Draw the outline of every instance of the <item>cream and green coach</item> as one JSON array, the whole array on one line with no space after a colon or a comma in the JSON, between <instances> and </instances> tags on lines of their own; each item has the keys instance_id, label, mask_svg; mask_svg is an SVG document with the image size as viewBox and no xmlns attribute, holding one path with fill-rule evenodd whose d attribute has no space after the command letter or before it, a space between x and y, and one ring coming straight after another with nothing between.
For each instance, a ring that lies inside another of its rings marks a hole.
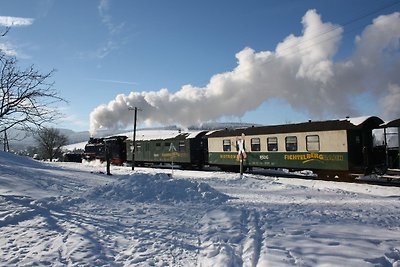
<instances>
[{"instance_id":1,"label":"cream and green coach","mask_svg":"<svg viewBox=\"0 0 400 267\"><path fill-rule=\"evenodd\" d=\"M379 117L364 117L360 118L325 121L312 121L296 124L252 127L232 130L226 129L208 133L208 161L210 165L218 166L224 169L235 169L239 164L237 141L238 137L244 136L245 144L244 166L249 167L278 168L284 168L296 170L312 170L316 172L335 171L339 173L364 172L374 165L373 142L372 130L384 122Z\"/></svg>"}]
</instances>

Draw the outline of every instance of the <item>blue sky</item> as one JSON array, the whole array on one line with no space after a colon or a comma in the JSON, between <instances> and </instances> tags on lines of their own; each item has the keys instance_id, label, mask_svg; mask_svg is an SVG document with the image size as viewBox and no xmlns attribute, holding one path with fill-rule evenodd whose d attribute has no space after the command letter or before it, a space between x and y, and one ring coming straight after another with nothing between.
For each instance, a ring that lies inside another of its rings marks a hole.
<instances>
[{"instance_id":1,"label":"blue sky","mask_svg":"<svg viewBox=\"0 0 400 267\"><path fill-rule=\"evenodd\" d=\"M67 117L55 126L81 131L91 128L117 128L132 127L132 113L126 107L137 106L143 110L139 114L141 126L179 123L183 125L205 121L237 121L272 124L373 114L391 119L400 117L400 109L396 103L400 95L400 82L393 73L399 73L399 32L389 26L399 21L400 1L386 0L337 0L333 1L307 0L194 1L182 0L161 1L111 0L62 1L50 0L0 0L0 25L5 26L10 19L14 21L10 32L0 40L1 49L17 57L21 65L33 64L43 72L57 69L53 77L56 89L70 104L60 107ZM365 65L364 57L379 49L377 67L379 71ZM378 18L387 17L388 25L380 26ZM371 80L371 73L375 73L378 78ZM386 40L382 50L378 44Z\"/></svg>"}]
</instances>

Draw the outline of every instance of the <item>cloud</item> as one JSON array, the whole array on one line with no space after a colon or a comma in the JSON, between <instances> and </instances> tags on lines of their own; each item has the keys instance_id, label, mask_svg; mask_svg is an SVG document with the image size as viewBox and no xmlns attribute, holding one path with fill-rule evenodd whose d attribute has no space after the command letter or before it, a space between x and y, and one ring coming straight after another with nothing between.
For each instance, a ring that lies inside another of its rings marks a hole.
<instances>
[{"instance_id":1,"label":"cloud","mask_svg":"<svg viewBox=\"0 0 400 267\"><path fill-rule=\"evenodd\" d=\"M6 16L0 16L0 26L11 27L24 26L28 26L33 24L34 20L35 19L29 18L14 17Z\"/></svg>"},{"instance_id":2,"label":"cloud","mask_svg":"<svg viewBox=\"0 0 400 267\"><path fill-rule=\"evenodd\" d=\"M129 81L112 80L106 79L95 79L89 78L84 80L92 81L101 82L110 83L123 84L132 85L136 85L137 83Z\"/></svg>"},{"instance_id":3,"label":"cloud","mask_svg":"<svg viewBox=\"0 0 400 267\"><path fill-rule=\"evenodd\" d=\"M400 116L399 111L394 109L385 99L398 94L400 66L399 51L400 29L400 13L377 17L356 39L354 54L345 60L334 62L333 58L339 47L343 32L340 26L322 22L320 15L314 10L309 10L302 19L303 31L301 36L290 35L277 45L275 51L263 51L257 52L248 47L236 54L237 65L233 70L212 76L208 84L204 88L185 84L179 91L172 93L164 88L158 91L142 92L133 92L128 95L121 94L107 104L95 108L90 115L90 129L93 134L98 128L114 128L125 127L132 123L132 115L127 108L133 105L142 109L139 116L142 122L164 124L176 123L185 126L217 119L224 116L242 116L248 111L256 109L264 102L272 98L280 98L290 104L294 109L316 118L331 116L359 115L352 102L355 96L364 92L371 92L382 105L382 113L386 114L385 109L391 109L391 116Z\"/></svg>"},{"instance_id":4,"label":"cloud","mask_svg":"<svg viewBox=\"0 0 400 267\"><path fill-rule=\"evenodd\" d=\"M29 18L14 17L6 16L0 16L0 26L5 27L13 27L28 26L33 24L34 20L35 19ZM14 47L11 43L7 42L2 39L0 39L0 51L9 56L17 56L18 54L17 50Z\"/></svg>"},{"instance_id":5,"label":"cloud","mask_svg":"<svg viewBox=\"0 0 400 267\"><path fill-rule=\"evenodd\" d=\"M96 58L102 59L106 57L114 50L118 49L119 47L119 45L114 41L110 39L104 44L96 50L93 52L93 56Z\"/></svg>"},{"instance_id":6,"label":"cloud","mask_svg":"<svg viewBox=\"0 0 400 267\"><path fill-rule=\"evenodd\" d=\"M124 23L115 24L111 15L110 14L110 0L100 0L98 7L97 7L101 21L106 27L108 32L108 36L106 41L97 49L93 53L89 53L90 57L94 57L100 59L102 59L109 55L112 52L120 47L119 42L116 40L124 27Z\"/></svg>"},{"instance_id":7,"label":"cloud","mask_svg":"<svg viewBox=\"0 0 400 267\"><path fill-rule=\"evenodd\" d=\"M8 43L0 43L0 51L6 55L9 56L17 56L18 54L18 53L13 47L13 46Z\"/></svg>"},{"instance_id":8,"label":"cloud","mask_svg":"<svg viewBox=\"0 0 400 267\"><path fill-rule=\"evenodd\" d=\"M384 108L384 113L385 117L390 118L396 118L398 117L393 117L393 114L400 114L400 86L397 84L390 84L388 88L388 94L383 97L380 102L381 106L385 107Z\"/></svg>"},{"instance_id":9,"label":"cloud","mask_svg":"<svg viewBox=\"0 0 400 267\"><path fill-rule=\"evenodd\" d=\"M104 25L108 28L109 32L111 35L118 34L123 27L124 27L124 23L119 24L115 24L114 25L112 16L110 14L110 1L108 0L101 0L98 6L98 9L100 17Z\"/></svg>"}]
</instances>

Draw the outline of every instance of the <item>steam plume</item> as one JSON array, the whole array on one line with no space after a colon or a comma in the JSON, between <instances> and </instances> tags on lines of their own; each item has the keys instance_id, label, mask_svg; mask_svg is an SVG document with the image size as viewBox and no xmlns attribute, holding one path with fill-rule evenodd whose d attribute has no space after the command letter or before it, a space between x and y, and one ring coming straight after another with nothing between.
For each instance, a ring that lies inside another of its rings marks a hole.
<instances>
[{"instance_id":1,"label":"steam plume","mask_svg":"<svg viewBox=\"0 0 400 267\"><path fill-rule=\"evenodd\" d=\"M354 53L345 60L334 62L333 58L337 51L343 34L343 29L339 26L323 22L315 10L309 10L302 19L303 31L301 36L290 35L277 45L275 51L263 51L257 52L248 47L236 54L237 66L231 71L214 75L205 87L197 87L185 84L179 91L172 93L165 88L158 91L142 92L133 92L128 95L121 94L106 105L102 105L94 109L90 115L90 129L92 133L101 128L119 128L132 124L132 113L127 111L129 106L141 107L140 118L146 118L140 122L166 124L177 123L185 126L217 119L223 116L242 116L248 111L253 110L272 97L277 97L286 101L295 109L308 113L313 117L357 115L357 111L351 102L355 96L366 92L371 93L378 99L376 104L381 104L383 114L399 118L400 112L399 102L394 103L392 96L399 100L400 90L400 59L399 55L400 37L400 13L396 12L390 15L380 16L364 29L361 35L356 37Z\"/></svg>"}]
</instances>

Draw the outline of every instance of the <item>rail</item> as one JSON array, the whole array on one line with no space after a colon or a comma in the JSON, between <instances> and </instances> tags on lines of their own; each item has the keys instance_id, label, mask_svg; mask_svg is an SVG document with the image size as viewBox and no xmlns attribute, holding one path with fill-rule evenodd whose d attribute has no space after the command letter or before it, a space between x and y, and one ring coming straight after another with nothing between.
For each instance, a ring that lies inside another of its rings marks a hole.
<instances>
[{"instance_id":1,"label":"rail","mask_svg":"<svg viewBox=\"0 0 400 267\"><path fill-rule=\"evenodd\" d=\"M388 181L396 180L400 180L400 169L388 169L386 173L386 174L379 176L382 178L387 180Z\"/></svg>"}]
</instances>

